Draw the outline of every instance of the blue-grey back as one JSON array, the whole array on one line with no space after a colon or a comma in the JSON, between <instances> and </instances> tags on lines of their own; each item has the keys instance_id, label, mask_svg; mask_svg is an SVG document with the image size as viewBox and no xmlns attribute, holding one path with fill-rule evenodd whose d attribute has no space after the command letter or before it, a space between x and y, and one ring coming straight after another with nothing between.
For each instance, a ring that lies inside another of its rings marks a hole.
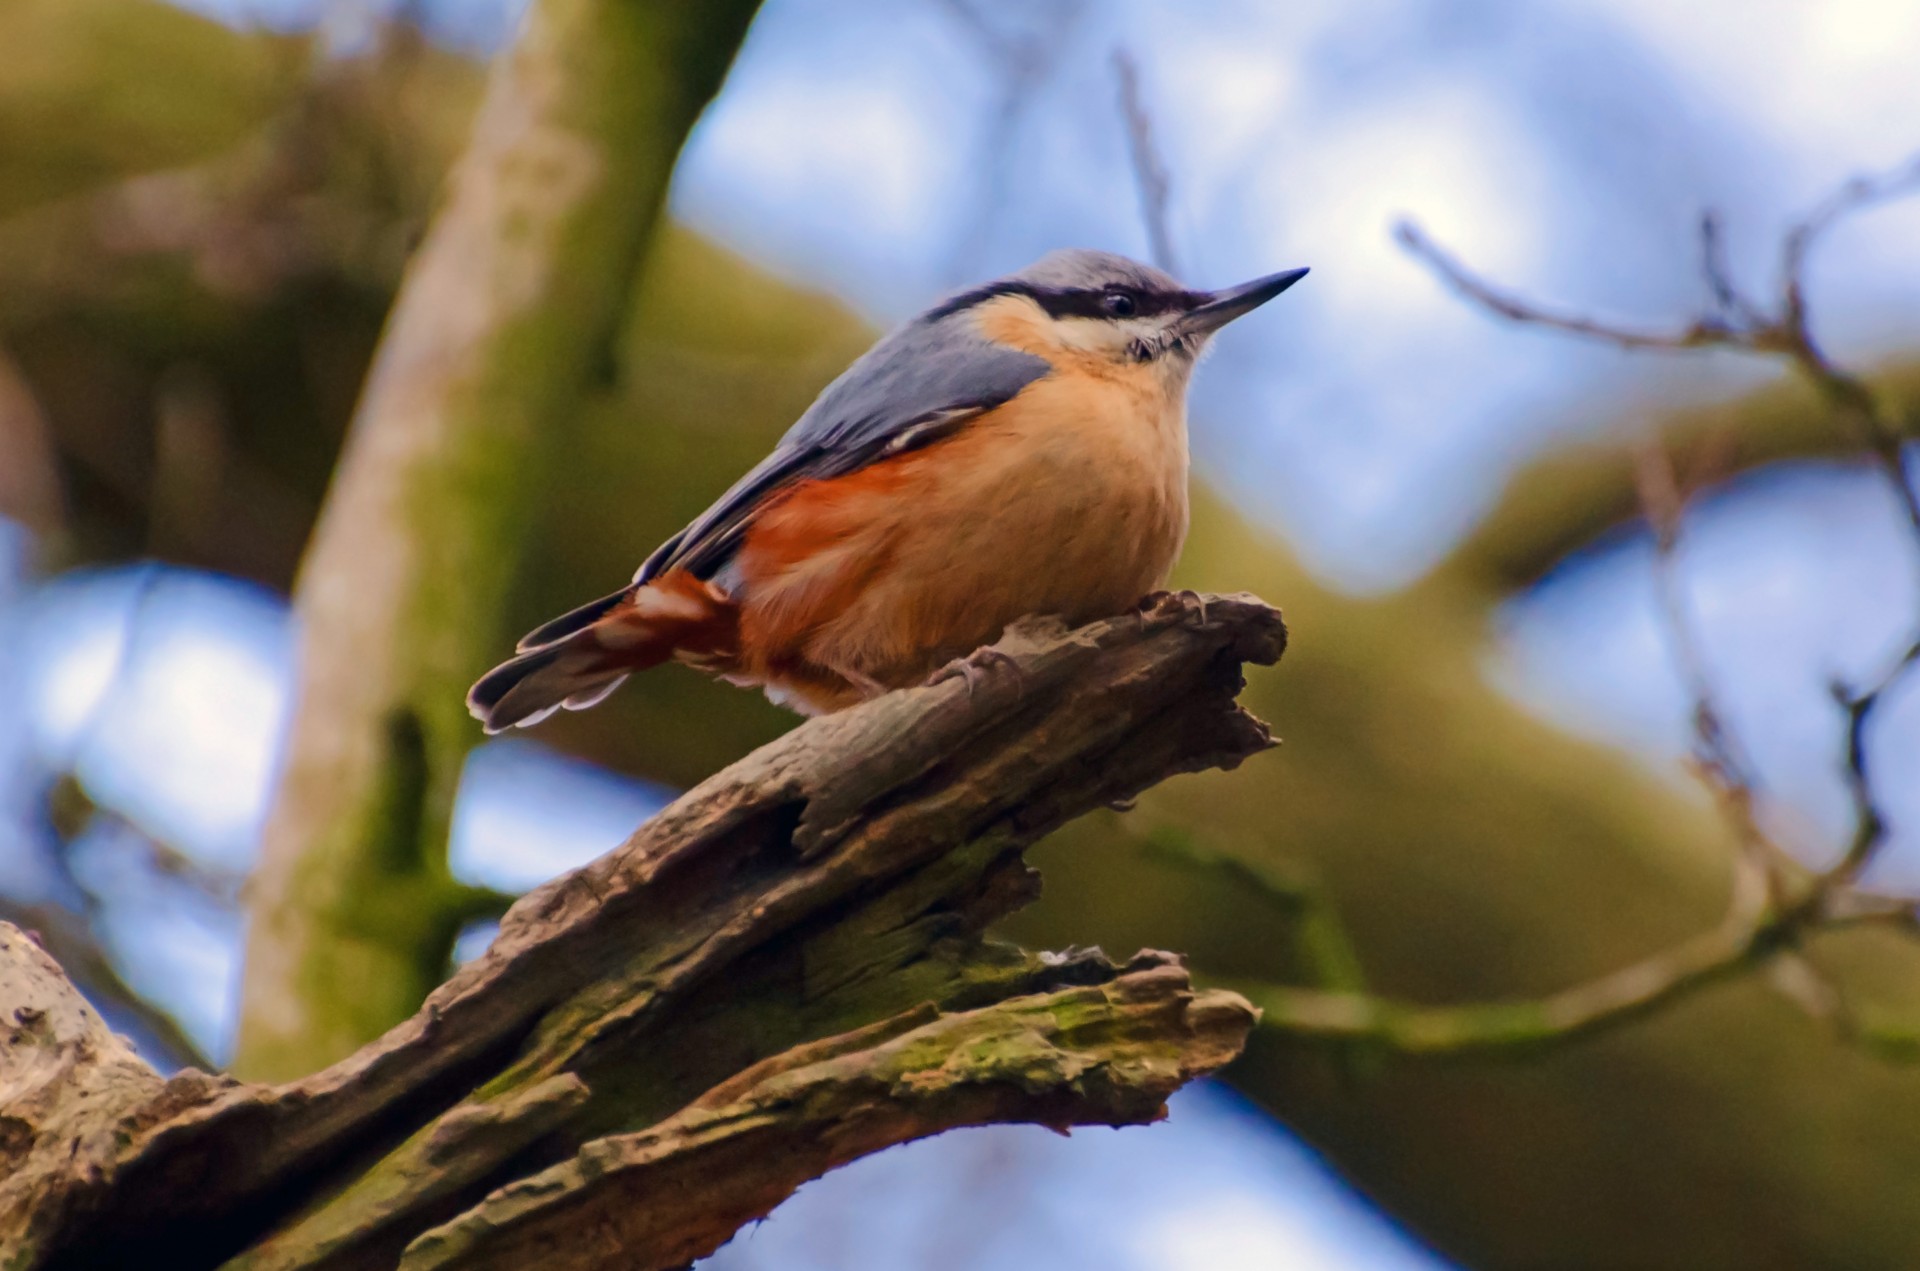
<instances>
[{"instance_id":1,"label":"blue-grey back","mask_svg":"<svg viewBox=\"0 0 1920 1271\"><path fill-rule=\"evenodd\" d=\"M656 550L635 576L638 583L676 566L709 578L736 552L754 510L770 495L798 481L846 475L880 459L941 439L976 414L1004 403L1051 369L1042 358L991 343L976 333L972 313L945 302L897 328L859 358L821 394L768 455L687 528Z\"/></svg>"}]
</instances>

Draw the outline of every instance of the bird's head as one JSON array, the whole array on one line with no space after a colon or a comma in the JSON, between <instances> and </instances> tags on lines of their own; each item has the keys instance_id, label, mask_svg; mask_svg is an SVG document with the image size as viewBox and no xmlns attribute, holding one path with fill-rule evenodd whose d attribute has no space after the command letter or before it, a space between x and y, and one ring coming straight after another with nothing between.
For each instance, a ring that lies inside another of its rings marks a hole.
<instances>
[{"instance_id":1,"label":"bird's head","mask_svg":"<svg viewBox=\"0 0 1920 1271\"><path fill-rule=\"evenodd\" d=\"M1224 325L1269 301L1308 274L1304 268L1273 274L1217 291L1189 290L1161 270L1112 253L1085 249L1055 251L1022 271L951 298L929 316L969 312L983 336L1053 360L1062 355L1080 355L1125 364L1152 364L1172 381L1182 384L1211 335Z\"/></svg>"}]
</instances>

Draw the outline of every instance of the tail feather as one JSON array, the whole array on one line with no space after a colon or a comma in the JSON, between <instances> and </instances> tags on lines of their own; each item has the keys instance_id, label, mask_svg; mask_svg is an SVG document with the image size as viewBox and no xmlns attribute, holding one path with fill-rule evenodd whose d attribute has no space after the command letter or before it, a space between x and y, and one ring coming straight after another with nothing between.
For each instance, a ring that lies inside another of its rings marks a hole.
<instances>
[{"instance_id":1,"label":"tail feather","mask_svg":"<svg viewBox=\"0 0 1920 1271\"><path fill-rule=\"evenodd\" d=\"M643 588L625 590L575 610L537 629L521 642L521 652L479 679L468 693L467 706L490 734L539 722L560 708L583 709L600 703L636 671L648 669L685 652L707 658L730 656L737 634L735 609L729 597L710 585L675 570Z\"/></svg>"},{"instance_id":2,"label":"tail feather","mask_svg":"<svg viewBox=\"0 0 1920 1271\"><path fill-rule=\"evenodd\" d=\"M599 704L625 683L630 673L621 673L603 683L570 696L562 703L567 710L581 710L588 709Z\"/></svg>"},{"instance_id":3,"label":"tail feather","mask_svg":"<svg viewBox=\"0 0 1920 1271\"><path fill-rule=\"evenodd\" d=\"M522 653L551 644L586 628L606 615L634 594L635 588L628 587L578 607L541 625L521 638L516 645L516 653Z\"/></svg>"},{"instance_id":4,"label":"tail feather","mask_svg":"<svg viewBox=\"0 0 1920 1271\"><path fill-rule=\"evenodd\" d=\"M608 666L604 651L590 639L583 641L577 637L565 643L553 644L518 655L483 676L470 690L467 700L470 711L482 721L488 734L538 723L574 698L599 693L627 675L624 669Z\"/></svg>"}]
</instances>

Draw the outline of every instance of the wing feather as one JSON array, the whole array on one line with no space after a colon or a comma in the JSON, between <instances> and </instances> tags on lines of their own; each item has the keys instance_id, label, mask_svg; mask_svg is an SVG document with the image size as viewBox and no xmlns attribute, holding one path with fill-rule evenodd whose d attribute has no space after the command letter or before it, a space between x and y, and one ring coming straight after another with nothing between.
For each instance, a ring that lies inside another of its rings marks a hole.
<instances>
[{"instance_id":1,"label":"wing feather","mask_svg":"<svg viewBox=\"0 0 1920 1271\"><path fill-rule=\"evenodd\" d=\"M710 577L736 553L756 512L770 496L799 481L843 476L874 462L948 437L980 414L1004 403L1051 369L1042 358L988 342L974 331L971 313L933 311L934 316L916 318L878 343L833 382L766 457L688 526L659 547L634 576L640 584L671 568L683 568L702 578Z\"/></svg>"}]
</instances>

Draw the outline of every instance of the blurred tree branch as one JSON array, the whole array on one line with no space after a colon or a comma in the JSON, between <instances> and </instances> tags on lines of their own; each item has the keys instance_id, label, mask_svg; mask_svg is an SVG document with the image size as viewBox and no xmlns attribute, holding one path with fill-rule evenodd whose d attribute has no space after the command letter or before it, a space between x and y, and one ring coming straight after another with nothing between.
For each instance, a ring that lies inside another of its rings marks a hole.
<instances>
[{"instance_id":1,"label":"blurred tree branch","mask_svg":"<svg viewBox=\"0 0 1920 1271\"><path fill-rule=\"evenodd\" d=\"M1807 871L1768 835L1755 816L1755 780L1716 703L1673 565L1686 500L1667 454L1654 439L1643 446L1637 471L1641 509L1654 530L1656 583L1670 641L1688 694L1695 737L1695 769L1735 828L1738 846L1727 914L1718 925L1641 960L1538 999L1449 1007L1425 1007L1370 998L1362 994L1241 985L1264 1010L1262 1027L1299 1035L1363 1039L1411 1053L1432 1054L1548 1044L1619 1024L1708 983L1790 959L1786 983L1794 998L1888 1054L1913 1050L1920 1025L1868 1033L1841 990L1800 958L1799 950L1818 931L1872 921L1920 936L1920 911L1912 899L1877 894L1856 885L1885 841L1887 825L1870 777L1865 737L1876 708L1920 660L1920 615L1898 655L1863 689L1836 683L1832 691L1847 720L1844 767L1855 825L1840 858L1824 870ZM1639 349L1676 351L1721 347L1787 359L1874 457L1903 512L1920 577L1920 500L1905 469L1902 445L1912 426L1892 399L1829 360L1811 330L1803 280L1807 255L1819 236L1849 211L1920 189L1920 157L1890 174L1854 179L1789 230L1782 245L1779 299L1771 312L1743 295L1724 270L1716 218L1701 223L1702 266L1716 306L1711 313L1668 332L1645 331L1542 309L1493 288L1446 255L1409 222L1398 227L1400 240L1460 294L1503 318Z\"/></svg>"},{"instance_id":2,"label":"blurred tree branch","mask_svg":"<svg viewBox=\"0 0 1920 1271\"><path fill-rule=\"evenodd\" d=\"M1038 94L1070 51L1072 32L1088 8L1086 0L1051 0L998 10L998 16L1016 15L1010 23L991 18L975 0L938 0L966 36L975 42L995 80L994 103L975 158L977 194L972 212L953 251L951 268L959 280L971 281L976 258L984 248L998 212L1005 206L1018 159L1018 128Z\"/></svg>"},{"instance_id":3,"label":"blurred tree branch","mask_svg":"<svg viewBox=\"0 0 1920 1271\"><path fill-rule=\"evenodd\" d=\"M42 544L42 559L59 566L161 551L170 560L241 574L284 588L310 526L370 349L429 197L468 120L478 78L472 65L396 32L350 59L327 58L305 41L244 34L153 0L66 0L62 18L91 39L25 46L47 61L23 82L52 85L53 101L21 96L18 117L54 117L65 80L88 82L99 68L66 60L136 61L142 69L118 93L167 101L167 113L195 120L193 139L125 154L80 189L55 180L49 199L13 210L0 225L0 322L24 377L43 401L69 533ZM168 406L183 380L203 384L222 409L218 479L203 476L191 517L155 531L180 483L169 479ZM46 155L0 150L9 189L39 189ZM235 72L258 63L277 68L274 94L257 98L224 91ZM223 60L233 65L194 77L180 68Z\"/></svg>"},{"instance_id":4,"label":"blurred tree branch","mask_svg":"<svg viewBox=\"0 0 1920 1271\"><path fill-rule=\"evenodd\" d=\"M1237 706L1243 662L1274 663L1286 644L1279 613L1246 596L1161 597L1142 611L1067 631L1054 622L1017 625L999 643L1012 667L977 686L950 680L807 723L701 785L642 826L621 848L523 898L487 954L464 967L410 1019L323 1073L274 1087L185 1072L164 1083L106 1031L49 959L13 928L0 926L0 991L12 1033L0 1059L0 1262L17 1271L145 1266L163 1249L168 1267L268 1271L681 1267L830 1167L884 1146L961 1125L1022 1120L1057 1127L1157 1120L1171 1091L1237 1055L1254 1013L1230 992L1194 992L1177 958L1148 951L1121 965L1092 950L1035 956L981 933L1038 892L1023 850L1064 821L1177 773L1236 764L1273 744L1265 726Z\"/></svg>"},{"instance_id":5,"label":"blurred tree branch","mask_svg":"<svg viewBox=\"0 0 1920 1271\"><path fill-rule=\"evenodd\" d=\"M1142 219L1148 231L1151 258L1159 268L1177 277L1179 273L1169 220L1171 181L1167 166L1155 142L1151 117L1142 99L1139 66L1129 50L1116 47L1111 56L1121 115L1128 141L1130 162L1141 204Z\"/></svg>"},{"instance_id":6,"label":"blurred tree branch","mask_svg":"<svg viewBox=\"0 0 1920 1271\"><path fill-rule=\"evenodd\" d=\"M410 1012L442 976L459 922L445 855L451 805L474 730L462 704L465 686L501 644L505 602L537 500L574 410L604 371L683 138L718 87L758 3L735 0L690 9L662 1L538 0L513 48L501 56L446 202L405 277L295 591L301 641L299 703L253 889L237 1065L241 1072L286 1078L343 1055Z\"/></svg>"},{"instance_id":7,"label":"blurred tree branch","mask_svg":"<svg viewBox=\"0 0 1920 1271\"><path fill-rule=\"evenodd\" d=\"M1438 573L1495 599L1530 587L1574 553L1608 536L1642 523L1636 478L1642 441L1604 438L1567 442L1524 466L1510 481L1495 506L1443 563ZM1832 460L1856 465L1873 461L1856 434L1835 429L1819 398L1795 376L1732 400L1674 412L1646 424L1689 485L1706 485L1774 464L1803 460ZM1920 402L1920 364L1901 360L1880 368L1874 378L1879 390L1895 401Z\"/></svg>"},{"instance_id":8,"label":"blurred tree branch","mask_svg":"<svg viewBox=\"0 0 1920 1271\"><path fill-rule=\"evenodd\" d=\"M42 540L56 539L65 529L65 515L52 438L38 401L13 358L0 347L0 516L12 519Z\"/></svg>"},{"instance_id":9,"label":"blurred tree branch","mask_svg":"<svg viewBox=\"0 0 1920 1271\"><path fill-rule=\"evenodd\" d=\"M1825 409L1815 412L1774 392L1744 403L1692 413L1657 429L1668 451L1692 452L1693 467L1717 478L1784 458L1869 454L1885 469L1899 470L1899 446L1915 429L1914 400L1920 400L1920 375L1912 365L1889 367L1876 384L1831 362L1809 326L1804 277L1807 253L1845 214L1911 194L1920 186L1920 155L1887 172L1849 180L1787 231L1780 248L1776 301L1770 310L1746 296L1727 271L1718 216L1705 213L1699 225L1701 270L1713 307L1687 323L1664 329L1634 327L1548 310L1496 288L1462 267L1409 222L1396 228L1401 243L1459 295L1510 321L1556 330L1628 349L1673 352L1725 349L1784 360ZM1541 462L1534 473L1515 482L1505 501L1454 555L1451 569L1483 576L1504 591L1533 582L1569 552L1630 518L1638 508L1637 446L1580 448ZM1920 528L1920 501L1904 476L1894 483L1906 518ZM1840 433L1830 426L1835 417L1848 427Z\"/></svg>"}]
</instances>

